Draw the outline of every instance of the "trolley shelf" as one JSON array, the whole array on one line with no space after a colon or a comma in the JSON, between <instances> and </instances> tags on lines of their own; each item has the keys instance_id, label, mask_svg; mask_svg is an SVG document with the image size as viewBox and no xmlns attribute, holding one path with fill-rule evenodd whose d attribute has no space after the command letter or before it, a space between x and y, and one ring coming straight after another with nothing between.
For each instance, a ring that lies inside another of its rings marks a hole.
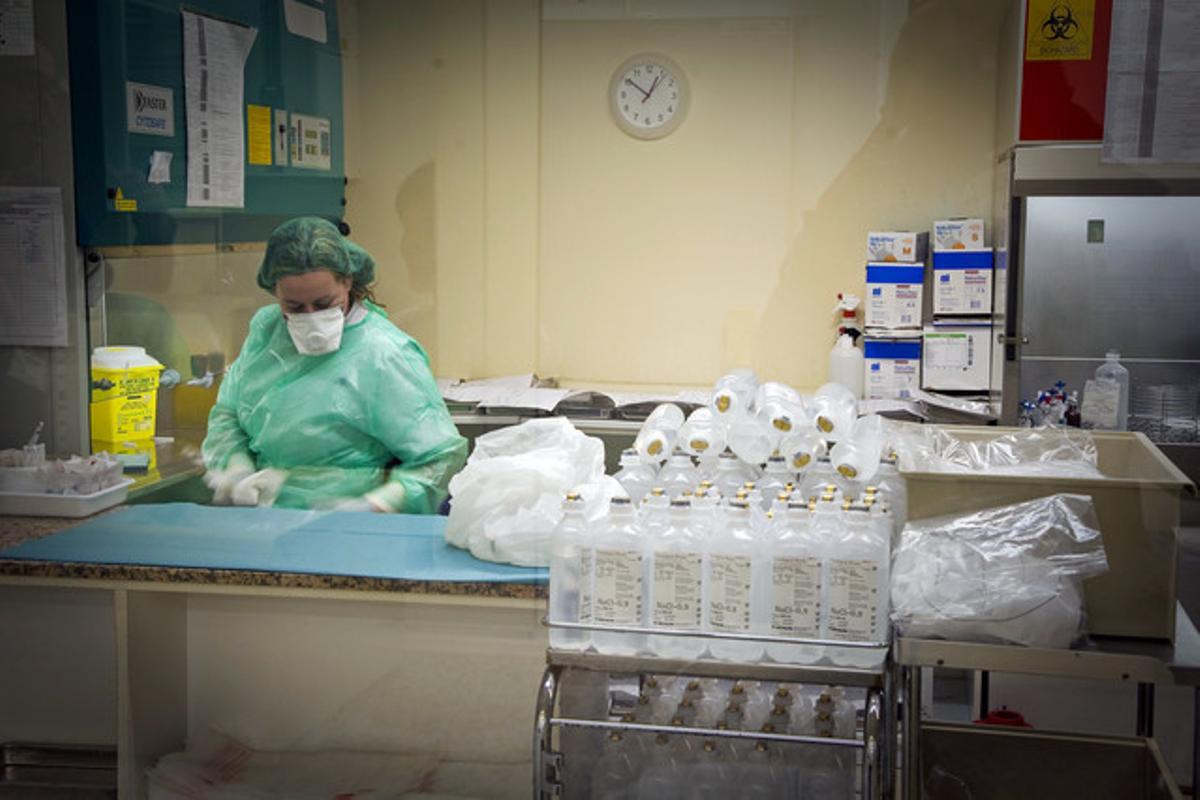
<instances>
[{"instance_id":1,"label":"trolley shelf","mask_svg":"<svg viewBox=\"0 0 1200 800\"><path fill-rule=\"evenodd\" d=\"M734 677L746 679L795 683L838 685L868 688L883 687L887 668L885 658L877 670L818 665L797 665L762 662L750 663L723 661L710 659L688 660L663 659L651 656L631 656L607 655L573 650L547 649L547 661L548 665L594 671L616 673L684 674L699 677Z\"/></svg>"}]
</instances>

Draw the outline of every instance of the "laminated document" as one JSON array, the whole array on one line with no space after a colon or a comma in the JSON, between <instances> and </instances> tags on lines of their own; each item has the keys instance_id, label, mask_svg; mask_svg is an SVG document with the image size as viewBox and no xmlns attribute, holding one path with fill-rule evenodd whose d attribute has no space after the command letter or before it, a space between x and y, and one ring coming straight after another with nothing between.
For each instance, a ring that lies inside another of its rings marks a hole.
<instances>
[{"instance_id":1,"label":"laminated document","mask_svg":"<svg viewBox=\"0 0 1200 800\"><path fill-rule=\"evenodd\" d=\"M60 188L0 187L0 287L0 344L30 346L67 346L66 275L62 198Z\"/></svg>"},{"instance_id":2,"label":"laminated document","mask_svg":"<svg viewBox=\"0 0 1200 800\"><path fill-rule=\"evenodd\" d=\"M187 128L187 206L192 207L244 207L245 136L243 120L244 65L256 37L256 29L183 10L184 74Z\"/></svg>"}]
</instances>

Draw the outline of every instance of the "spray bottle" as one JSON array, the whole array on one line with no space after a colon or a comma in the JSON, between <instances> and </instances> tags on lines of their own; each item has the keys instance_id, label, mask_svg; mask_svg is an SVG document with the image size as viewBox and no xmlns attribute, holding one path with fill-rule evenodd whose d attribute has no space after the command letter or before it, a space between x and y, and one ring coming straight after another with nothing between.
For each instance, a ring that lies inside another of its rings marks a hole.
<instances>
[{"instance_id":1,"label":"spray bottle","mask_svg":"<svg viewBox=\"0 0 1200 800\"><path fill-rule=\"evenodd\" d=\"M857 399L863 396L865 361L863 352L855 346L855 341L861 334L857 319L858 309L861 302L857 296L849 293L839 293L834 311L838 319L837 338L834 346L829 355L829 381L843 385L853 393Z\"/></svg>"}]
</instances>

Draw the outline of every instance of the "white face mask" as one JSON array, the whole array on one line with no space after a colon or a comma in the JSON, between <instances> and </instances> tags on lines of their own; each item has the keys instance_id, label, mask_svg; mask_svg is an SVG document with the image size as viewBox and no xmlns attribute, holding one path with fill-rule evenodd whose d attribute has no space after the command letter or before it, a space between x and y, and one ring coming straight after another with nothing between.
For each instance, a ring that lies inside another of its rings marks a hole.
<instances>
[{"instance_id":1,"label":"white face mask","mask_svg":"<svg viewBox=\"0 0 1200 800\"><path fill-rule=\"evenodd\" d=\"M319 355L333 352L339 349L344 325L345 317L341 308L335 307L316 312L288 315L286 320L289 333L299 353L307 355Z\"/></svg>"}]
</instances>

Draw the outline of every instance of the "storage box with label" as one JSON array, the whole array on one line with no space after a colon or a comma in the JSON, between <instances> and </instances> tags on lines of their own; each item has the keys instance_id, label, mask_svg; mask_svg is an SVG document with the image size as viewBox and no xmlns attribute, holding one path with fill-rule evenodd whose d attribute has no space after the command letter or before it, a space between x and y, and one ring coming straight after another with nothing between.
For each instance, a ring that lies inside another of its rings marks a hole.
<instances>
[{"instance_id":1,"label":"storage box with label","mask_svg":"<svg viewBox=\"0 0 1200 800\"><path fill-rule=\"evenodd\" d=\"M900 262L909 263L924 262L928 251L928 232L869 232L867 240L867 251L866 262Z\"/></svg>"},{"instance_id":2,"label":"storage box with label","mask_svg":"<svg viewBox=\"0 0 1200 800\"><path fill-rule=\"evenodd\" d=\"M925 270L922 264L875 263L867 263L866 270L867 299L865 313L866 328L887 329L921 328L924 276Z\"/></svg>"},{"instance_id":3,"label":"storage box with label","mask_svg":"<svg viewBox=\"0 0 1200 800\"><path fill-rule=\"evenodd\" d=\"M984 223L982 219L972 218L956 218L945 220L938 220L933 223L933 248L935 252L954 250L980 250L985 248L984 229Z\"/></svg>"},{"instance_id":4,"label":"storage box with label","mask_svg":"<svg viewBox=\"0 0 1200 800\"><path fill-rule=\"evenodd\" d=\"M949 323L937 322L925 328L921 388L936 391L988 391L990 381L990 338L992 327L990 319Z\"/></svg>"},{"instance_id":5,"label":"storage box with label","mask_svg":"<svg viewBox=\"0 0 1200 800\"><path fill-rule=\"evenodd\" d=\"M933 255L932 280L932 310L934 315L972 315L991 314L992 308L993 254L990 247L980 250L935 251Z\"/></svg>"},{"instance_id":6,"label":"storage box with label","mask_svg":"<svg viewBox=\"0 0 1200 800\"><path fill-rule=\"evenodd\" d=\"M919 388L922 344L919 333L882 335L868 333L864 338L865 375L864 392L866 399L906 399L910 397L912 390Z\"/></svg>"}]
</instances>

